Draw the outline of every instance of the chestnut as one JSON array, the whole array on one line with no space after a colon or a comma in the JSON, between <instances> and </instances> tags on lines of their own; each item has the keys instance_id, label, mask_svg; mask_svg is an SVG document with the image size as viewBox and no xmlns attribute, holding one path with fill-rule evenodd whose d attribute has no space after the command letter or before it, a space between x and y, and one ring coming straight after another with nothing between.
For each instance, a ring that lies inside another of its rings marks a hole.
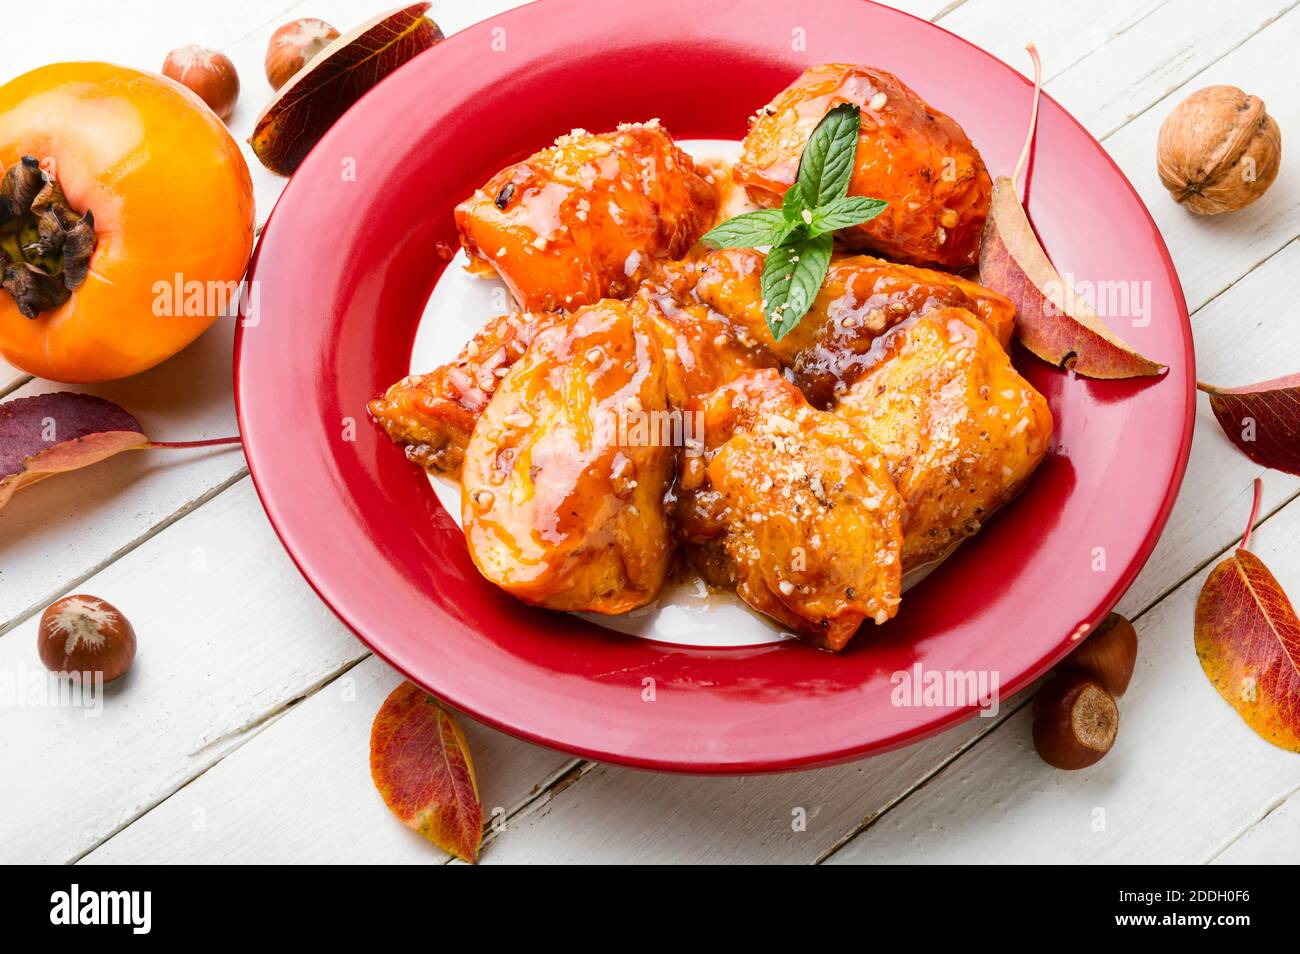
<instances>
[{"instance_id":1,"label":"chestnut","mask_svg":"<svg viewBox=\"0 0 1300 954\"><path fill-rule=\"evenodd\" d=\"M1122 696L1128 687L1135 667L1137 648L1137 637L1132 623L1120 614L1111 613L1068 659L1059 668L1080 672L1092 677L1113 697Z\"/></svg>"},{"instance_id":2,"label":"chestnut","mask_svg":"<svg viewBox=\"0 0 1300 954\"><path fill-rule=\"evenodd\" d=\"M264 64L267 79L273 90L279 90L318 55L340 36L339 31L329 24L317 18L302 18L280 26L272 35L269 41Z\"/></svg>"},{"instance_id":3,"label":"chestnut","mask_svg":"<svg viewBox=\"0 0 1300 954\"><path fill-rule=\"evenodd\" d=\"M45 609L38 628L38 653L43 664L52 672L82 672L101 673L104 683L114 681L129 669L136 653L137 642L133 626L116 607L97 597L81 594L61 598Z\"/></svg>"},{"instance_id":4,"label":"chestnut","mask_svg":"<svg viewBox=\"0 0 1300 954\"><path fill-rule=\"evenodd\" d=\"M1040 689L1033 706L1033 739L1035 748L1045 763L1061 769L1072 770L1084 768L1097 762L1111 749L1117 733L1119 717L1114 699L1098 681L1082 673L1066 671L1056 674Z\"/></svg>"},{"instance_id":5,"label":"chestnut","mask_svg":"<svg viewBox=\"0 0 1300 954\"><path fill-rule=\"evenodd\" d=\"M233 111L240 91L239 78L233 62L223 53L195 45L190 45L174 50L168 54L161 70L162 74L182 84L200 97L209 108L223 121L229 118Z\"/></svg>"}]
</instances>

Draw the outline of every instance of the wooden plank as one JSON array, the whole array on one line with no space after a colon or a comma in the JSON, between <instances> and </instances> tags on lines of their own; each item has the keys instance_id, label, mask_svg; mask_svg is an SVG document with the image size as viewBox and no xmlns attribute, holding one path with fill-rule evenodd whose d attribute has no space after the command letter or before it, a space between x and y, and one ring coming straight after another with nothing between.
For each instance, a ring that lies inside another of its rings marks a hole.
<instances>
[{"instance_id":1,"label":"wooden plank","mask_svg":"<svg viewBox=\"0 0 1300 954\"><path fill-rule=\"evenodd\" d=\"M187 518L175 524L77 587L117 605L134 624L140 644L136 661L123 682L105 688L98 710L52 704L35 650L37 618L31 618L0 640L0 688L6 703L0 723L0 748L6 764L4 810L0 812L0 862L68 862L159 802L240 743L271 716L364 656L366 651L319 602L288 559L263 516L247 478Z\"/></svg>"},{"instance_id":2,"label":"wooden plank","mask_svg":"<svg viewBox=\"0 0 1300 954\"><path fill-rule=\"evenodd\" d=\"M328 686L87 857L90 862L216 862L257 860L406 862L439 859L441 855L388 820L368 776L366 743L371 717L398 677L376 660L369 660L347 674L356 677L358 706L341 704L339 686ZM691 779L598 765L579 783L599 792L600 798L554 798L549 791L487 839L483 861L559 863L630 858L640 861L710 862L760 850L766 860L806 860L831 847L846 828L891 796L887 770L908 775L933 760L951 756L976 727L965 727L928 743L870 762L792 776ZM488 815L496 805L513 814L531 793L574 763L563 755L529 745L465 720ZM207 830L192 832L190 819L207 817ZM672 814L674 826L657 825L659 811Z\"/></svg>"},{"instance_id":3,"label":"wooden plank","mask_svg":"<svg viewBox=\"0 0 1300 954\"><path fill-rule=\"evenodd\" d=\"M402 677L375 656L369 658L304 701L194 781L83 859L87 863L222 863L255 860L266 863L425 863L446 861L449 857L390 816L369 777L369 730L374 713ZM570 757L508 737L467 718L461 718L473 754L486 823L510 826L510 818L534 792L535 786L557 776L574 763Z\"/></svg>"},{"instance_id":4,"label":"wooden plank","mask_svg":"<svg viewBox=\"0 0 1300 954\"><path fill-rule=\"evenodd\" d=\"M21 490L0 513L0 633L112 559L121 551L182 514L245 471L244 457L238 446L206 449L140 451L123 454L81 471L61 475ZM181 354L150 371L119 382L76 387L35 380L15 390L10 399L63 390L97 394L118 402L137 417L148 434L156 440L193 440L228 436L238 433L229 388L234 323L223 319Z\"/></svg>"},{"instance_id":5,"label":"wooden plank","mask_svg":"<svg viewBox=\"0 0 1300 954\"><path fill-rule=\"evenodd\" d=\"M1237 838L1230 836L1230 842L1210 859L1213 864L1255 865L1270 864L1296 864L1300 859L1300 799L1294 789L1283 797L1256 807L1263 817Z\"/></svg>"},{"instance_id":6,"label":"wooden plank","mask_svg":"<svg viewBox=\"0 0 1300 954\"><path fill-rule=\"evenodd\" d=\"M30 376L7 363L0 357L0 397L4 397L30 380Z\"/></svg>"},{"instance_id":7,"label":"wooden plank","mask_svg":"<svg viewBox=\"0 0 1300 954\"><path fill-rule=\"evenodd\" d=\"M153 0L118 0L110 5L97 0L65 0L60 4L57 30L51 31L47 22L38 17L7 24L3 76L6 80L52 61L104 60L149 71L159 71L169 50L191 43L219 49L230 45L267 20L279 20L279 16L296 5L290 0L224 0L219 8L200 3L158 3ZM248 76L241 70L241 81L247 84Z\"/></svg>"},{"instance_id":8,"label":"wooden plank","mask_svg":"<svg viewBox=\"0 0 1300 954\"><path fill-rule=\"evenodd\" d=\"M1155 152L1160 124L1176 104L1196 90L1214 84L1234 84L1265 99L1268 110L1283 129L1300 128L1300 89L1289 66L1300 39L1300 10L1293 10L1260 33L1169 93L1165 99L1106 140L1105 146L1144 199L1174 258L1190 310L1196 310L1300 234L1300 171L1284 160L1278 179L1265 195L1245 210L1213 217L1195 216L1171 200L1155 172Z\"/></svg>"},{"instance_id":9,"label":"wooden plank","mask_svg":"<svg viewBox=\"0 0 1300 954\"><path fill-rule=\"evenodd\" d=\"M1176 0L1104 0L1100 2L1044 5L1034 0L970 0L941 19L942 25L982 47L1028 76L1032 72L1025 45L1035 41L1043 58L1047 90L1099 138L1104 138L1157 102L1190 77L1216 61L1296 6L1296 0L1246 0L1231 4L1190 4Z\"/></svg>"},{"instance_id":10,"label":"wooden plank","mask_svg":"<svg viewBox=\"0 0 1300 954\"><path fill-rule=\"evenodd\" d=\"M1115 749L1092 769L1063 773L1040 762L1030 743L1030 712L1027 706L984 738L973 757L959 760L833 856L832 863L897 862L996 863L1000 862L1177 863L1203 862L1300 785L1300 759L1256 737L1207 682L1193 650L1191 626L1197 596L1208 570L1199 573L1138 622L1140 653L1133 684L1120 702L1121 730ZM1282 580L1300 578L1300 553L1293 545L1300 531L1300 504L1292 504L1257 529L1250 546ZM1300 827L1284 823L1290 812L1269 831L1289 859L1300 858Z\"/></svg>"},{"instance_id":11,"label":"wooden plank","mask_svg":"<svg viewBox=\"0 0 1300 954\"><path fill-rule=\"evenodd\" d=\"M487 846L482 861L491 864L610 863L790 863L811 861L828 851L863 818L874 814L896 799L909 782L955 754L989 724L980 718L918 745L869 760L833 768L782 775L698 778L648 773L611 765L591 765L581 778L558 793L545 796Z\"/></svg>"},{"instance_id":12,"label":"wooden plank","mask_svg":"<svg viewBox=\"0 0 1300 954\"><path fill-rule=\"evenodd\" d=\"M1222 432L1205 397L1198 394L1196 428L1187 476L1170 521L1150 561L1118 607L1131 616L1141 611L1205 559L1227 546L1241 531L1242 515L1248 511L1254 477L1265 476L1264 514L1300 492L1300 478L1262 469L1240 453ZM1297 351L1291 344L1293 334L1286 317L1290 304L1286 291L1300 266L1300 242L1293 242L1200 311L1193 318L1198 378L1231 387L1295 372Z\"/></svg>"}]
</instances>

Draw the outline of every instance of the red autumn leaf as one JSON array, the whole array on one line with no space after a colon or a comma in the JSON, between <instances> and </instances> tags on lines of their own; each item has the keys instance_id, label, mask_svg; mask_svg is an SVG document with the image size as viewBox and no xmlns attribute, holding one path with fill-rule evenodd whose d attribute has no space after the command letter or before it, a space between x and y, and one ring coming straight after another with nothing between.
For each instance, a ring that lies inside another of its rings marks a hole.
<instances>
[{"instance_id":1,"label":"red autumn leaf","mask_svg":"<svg viewBox=\"0 0 1300 954\"><path fill-rule=\"evenodd\" d=\"M1300 375L1291 375L1243 387L1222 389L1198 382L1198 388L1208 394L1212 410L1228 438L1252 460L1263 466L1300 476Z\"/></svg>"},{"instance_id":2,"label":"red autumn leaf","mask_svg":"<svg viewBox=\"0 0 1300 954\"><path fill-rule=\"evenodd\" d=\"M1195 647L1202 666L1213 686L1255 732L1274 745L1293 751L1300 751L1300 620L1283 589L1264 563L1246 548L1260 499L1261 481L1255 480L1255 502L1245 537L1235 552L1212 570L1201 592L1195 614Z\"/></svg>"},{"instance_id":3,"label":"red autumn leaf","mask_svg":"<svg viewBox=\"0 0 1300 954\"><path fill-rule=\"evenodd\" d=\"M424 15L431 4L425 1L382 14L333 41L281 89L260 115L249 141L260 161L274 173L290 176L321 137L357 100L391 72L444 38L438 26Z\"/></svg>"},{"instance_id":4,"label":"red autumn leaf","mask_svg":"<svg viewBox=\"0 0 1300 954\"><path fill-rule=\"evenodd\" d=\"M465 737L453 715L423 690L406 680L391 692L378 712L371 728L370 757L372 780L391 811L408 826L445 851L468 862L477 861L482 835L483 819L472 762Z\"/></svg>"},{"instance_id":5,"label":"red autumn leaf","mask_svg":"<svg viewBox=\"0 0 1300 954\"><path fill-rule=\"evenodd\" d=\"M1032 44L1028 47L1036 69L1029 134L1012 176L995 178L991 206L982 240L979 267L981 283L1009 297L1017 308L1016 335L1025 348L1044 360L1087 377L1111 379L1162 374L1166 367L1143 357L1113 333L1085 300L1062 278L1048 258L1030 224L1015 184L1026 161L1035 132L1041 88L1041 62Z\"/></svg>"},{"instance_id":6,"label":"red autumn leaf","mask_svg":"<svg viewBox=\"0 0 1300 954\"><path fill-rule=\"evenodd\" d=\"M135 418L119 406L102 398L70 392L56 392L13 400L0 405L0 509L18 489L54 474L91 465L125 450L144 447L150 444Z\"/></svg>"}]
</instances>

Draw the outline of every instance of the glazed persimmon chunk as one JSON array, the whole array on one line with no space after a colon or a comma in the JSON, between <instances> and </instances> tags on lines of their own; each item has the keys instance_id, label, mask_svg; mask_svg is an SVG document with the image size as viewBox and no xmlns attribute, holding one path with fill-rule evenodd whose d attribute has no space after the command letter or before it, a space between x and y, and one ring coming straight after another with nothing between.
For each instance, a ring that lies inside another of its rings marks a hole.
<instances>
[{"instance_id":1,"label":"glazed persimmon chunk","mask_svg":"<svg viewBox=\"0 0 1300 954\"><path fill-rule=\"evenodd\" d=\"M759 204L776 207L795 180L802 152L819 120L833 107L846 102L861 106L860 135L848 194L886 200L889 206L876 218L838 234L850 248L869 249L904 262L958 269L975 265L993 186L981 157L961 127L953 119L935 109L893 75L870 67L828 63L809 69L757 113L745 142L733 175Z\"/></svg>"},{"instance_id":2,"label":"glazed persimmon chunk","mask_svg":"<svg viewBox=\"0 0 1300 954\"><path fill-rule=\"evenodd\" d=\"M780 367L771 350L724 314L695 299L689 291L696 278L693 264L688 260L662 263L653 276L641 285L633 301L633 306L644 311L659 332L668 366L669 402L680 409L692 398L705 394L752 370Z\"/></svg>"},{"instance_id":3,"label":"glazed persimmon chunk","mask_svg":"<svg viewBox=\"0 0 1300 954\"><path fill-rule=\"evenodd\" d=\"M863 255L835 258L817 300L817 321L811 342L799 352L792 365L793 379L816 406L825 407L845 391L874 360L873 351L878 336L903 319L939 308L961 307L976 315L1002 347L1008 347L1014 330L1015 306L1008 298L973 281L933 269L902 265Z\"/></svg>"},{"instance_id":4,"label":"glazed persimmon chunk","mask_svg":"<svg viewBox=\"0 0 1300 954\"><path fill-rule=\"evenodd\" d=\"M840 651L866 618L881 624L895 615L901 598L901 502L880 453L859 430L837 416L810 407L797 389L774 370L758 370L742 376L695 402L702 415L703 455L693 457L683 452L677 495L678 532L686 542L689 559L710 583L731 588L748 604L824 648Z\"/></svg>"},{"instance_id":5,"label":"glazed persimmon chunk","mask_svg":"<svg viewBox=\"0 0 1300 954\"><path fill-rule=\"evenodd\" d=\"M813 405L824 409L848 389L860 372L876 360L871 350L877 337L900 322L922 312L941 307L963 307L976 314L1004 347L1010 343L1015 321L1015 306L1004 296L967 279L937 270L898 264L863 255L833 257L825 280L806 315L780 342L773 339L762 310L760 278L764 262L764 254L750 249L727 249L700 254L678 267L693 269L690 294L726 318L744 337L778 358Z\"/></svg>"},{"instance_id":6,"label":"glazed persimmon chunk","mask_svg":"<svg viewBox=\"0 0 1300 954\"><path fill-rule=\"evenodd\" d=\"M453 361L425 374L408 375L389 387L383 396L368 403L368 410L393 441L404 446L408 458L432 472L458 476L466 447L475 425L510 366L521 357L537 333L563 320L564 316L550 313L513 313L491 319Z\"/></svg>"},{"instance_id":7,"label":"glazed persimmon chunk","mask_svg":"<svg viewBox=\"0 0 1300 954\"><path fill-rule=\"evenodd\" d=\"M504 169L455 209L455 219L473 271L498 273L524 310L570 310L607 298L626 298L660 257L681 257L711 225L717 208L716 189L657 122L624 125L614 132L594 135L578 129L523 161Z\"/></svg>"},{"instance_id":8,"label":"glazed persimmon chunk","mask_svg":"<svg viewBox=\"0 0 1300 954\"><path fill-rule=\"evenodd\" d=\"M657 332L649 318L621 301L605 301L578 310L563 322L541 331L504 377L474 429L465 454L462 475L462 521L471 556L485 578L526 603L559 610L623 613L654 600L665 579L672 547L663 501L673 470L674 449L671 445L641 439L667 409L666 364Z\"/></svg>"},{"instance_id":9,"label":"glazed persimmon chunk","mask_svg":"<svg viewBox=\"0 0 1300 954\"><path fill-rule=\"evenodd\" d=\"M965 309L947 308L925 312L891 329L877 342L876 365L860 377L835 407L834 414L857 426L883 453L904 504L904 571L942 557L953 545L977 531L985 519L1019 491L1046 454L1054 423L1045 398L1017 372L1001 345L983 323Z\"/></svg>"}]
</instances>

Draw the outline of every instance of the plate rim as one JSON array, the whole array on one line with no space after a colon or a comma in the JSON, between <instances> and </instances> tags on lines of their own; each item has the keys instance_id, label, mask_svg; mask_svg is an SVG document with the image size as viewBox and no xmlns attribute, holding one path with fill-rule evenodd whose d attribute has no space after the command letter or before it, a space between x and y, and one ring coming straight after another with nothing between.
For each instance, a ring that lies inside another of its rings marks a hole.
<instances>
[{"instance_id":1,"label":"plate rim","mask_svg":"<svg viewBox=\"0 0 1300 954\"><path fill-rule=\"evenodd\" d=\"M632 752L607 750L559 739L519 724L510 724L441 690L433 690L403 662L365 634L327 592L324 583L312 578L268 496L267 480L251 444L244 447L250 475L261 505L285 551L315 594L358 639L389 665L455 709L516 738L590 759L654 771L691 774L750 774L794 771L840 764L912 745L972 718L979 710L978 705L932 710L932 717L865 742L847 743L808 755L747 761L645 757ZM1173 467L1165 486L1161 506L1128 565L1119 574L1091 620L1095 624L1114 608L1144 568L1164 531L1188 468L1195 417L1195 349L1185 295L1169 250L1144 200L1110 154L1072 114L1045 91L1042 97L1097 150L1141 211L1169 282L1183 343L1183 360L1189 373L1183 397L1183 426ZM877 8L883 14L908 18L951 37L995 63L1023 86L1032 89L1032 82L995 55L939 25L912 14L868 0L843 0ZM1067 654L1073 644L1068 634L1059 643L1047 648L1037 664L1002 685L1004 699L1026 686ZM247 433L242 368L246 322L237 319L233 355L233 376L236 413L241 435ZM541 7L560 6L563 0L535 0L469 26L443 41L449 43L518 17L523 12ZM292 179L278 198L266 222L248 266L247 279L253 282L261 253L287 195L296 194ZM311 152L318 152L344 134L358 110L355 104ZM427 51L377 85L358 103L364 103L425 56L438 55L437 49Z\"/></svg>"}]
</instances>

